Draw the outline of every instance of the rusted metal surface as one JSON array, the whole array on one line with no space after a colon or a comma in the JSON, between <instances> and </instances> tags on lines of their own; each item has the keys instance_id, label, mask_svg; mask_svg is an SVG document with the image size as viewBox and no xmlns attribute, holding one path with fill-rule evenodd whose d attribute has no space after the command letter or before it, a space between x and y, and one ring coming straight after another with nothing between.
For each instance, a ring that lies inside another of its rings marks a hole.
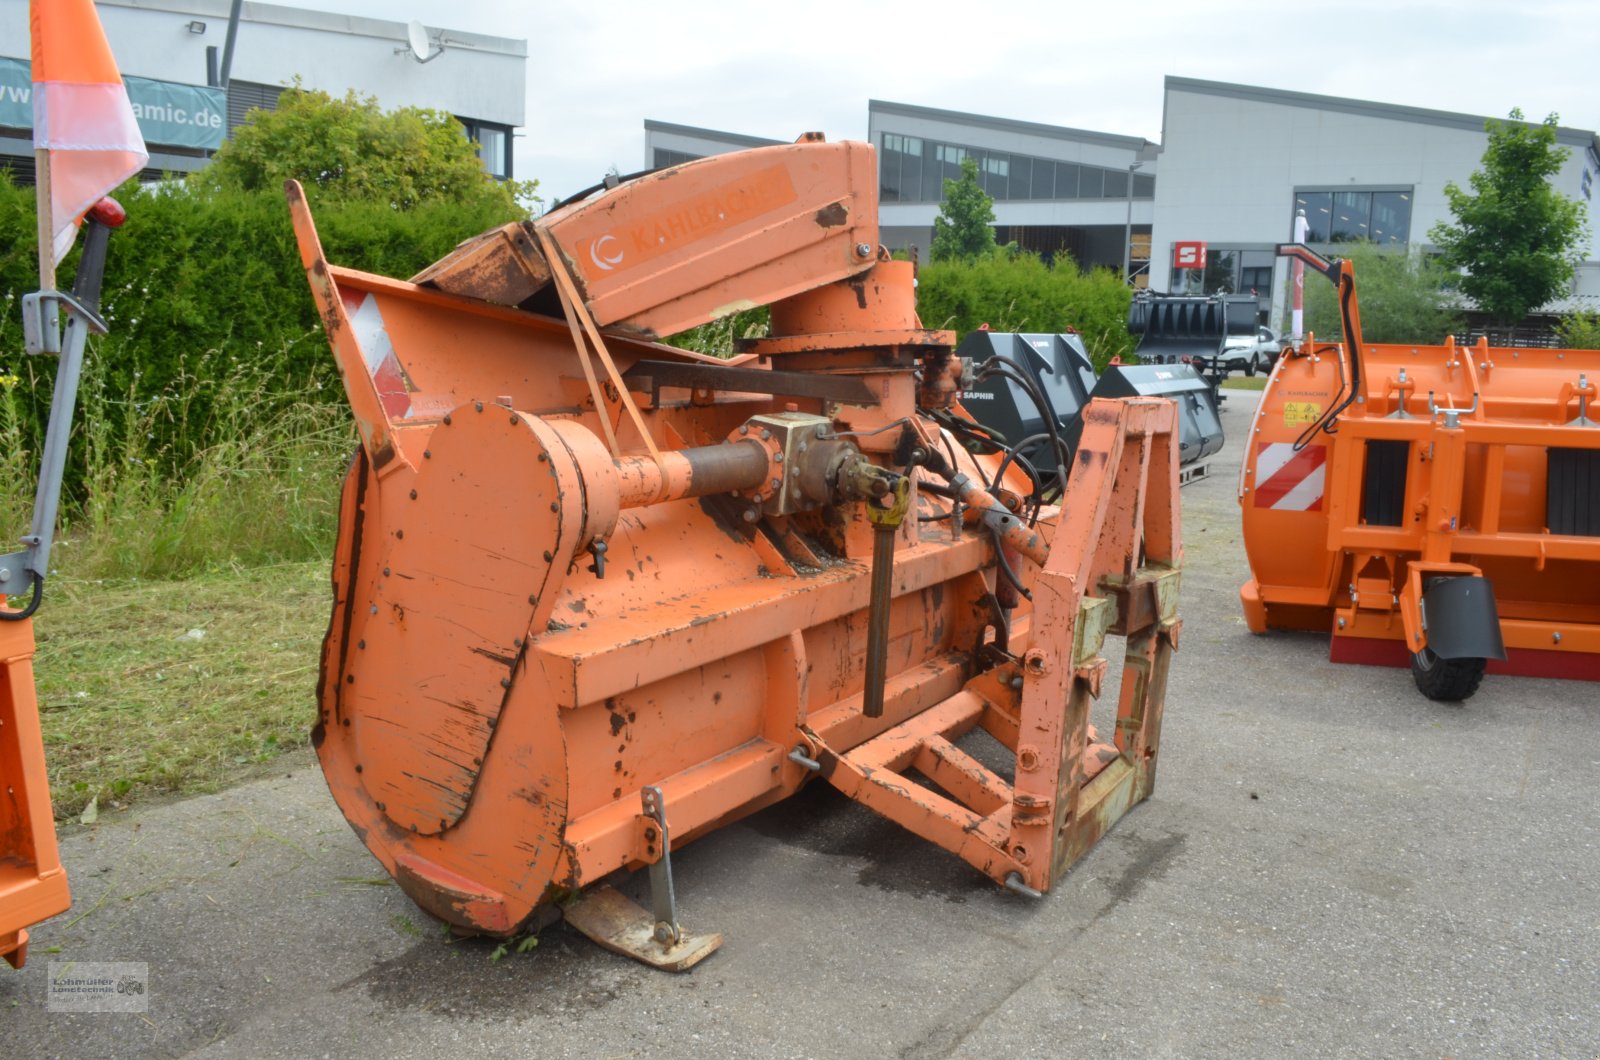
<instances>
[{"instance_id":1,"label":"rusted metal surface","mask_svg":"<svg viewBox=\"0 0 1600 1060\"><path fill-rule=\"evenodd\" d=\"M1576 508L1600 485L1600 424L1594 423L1594 387L1600 379L1600 351L1500 348L1454 344L1394 346L1359 342L1359 308L1355 309L1355 348L1308 341L1280 358L1258 408L1238 494L1252 577L1240 591L1248 628L1329 631L1335 660L1403 665L1429 644L1419 605L1423 585L1435 576L1483 575L1491 581L1509 660L1488 662L1488 671L1600 680L1600 601L1591 589L1600 578L1600 517L1588 522ZM1314 421L1347 399L1333 434L1314 430ZM1332 268L1354 290L1354 268L1346 261ZM1353 367L1360 370L1356 394L1344 387ZM1587 454L1565 464L1566 453Z\"/></svg>"},{"instance_id":2,"label":"rusted metal surface","mask_svg":"<svg viewBox=\"0 0 1600 1060\"><path fill-rule=\"evenodd\" d=\"M65 911L70 905L68 880L59 858L48 787L32 666L35 645L31 620L0 622L0 787L0 924L0 956L17 969L26 962L30 926Z\"/></svg>"},{"instance_id":3,"label":"rusted metal surface","mask_svg":"<svg viewBox=\"0 0 1600 1060\"><path fill-rule=\"evenodd\" d=\"M591 889L564 910L565 922L603 947L664 971L680 972L689 970L722 946L723 937L720 933L686 934L670 945L663 946L655 937L655 920L651 914L609 885L602 884Z\"/></svg>"},{"instance_id":4,"label":"rusted metal surface","mask_svg":"<svg viewBox=\"0 0 1600 1060\"><path fill-rule=\"evenodd\" d=\"M301 202L294 211L302 252L364 439L345 486L314 741L337 802L377 857L424 909L462 929L507 936L616 869L641 868L714 828L787 797L820 775L866 805L951 850L1000 883L1047 891L1081 850L1150 789L1175 618L1179 541L1173 407L1160 399L1091 404L1066 506L1018 516L1019 472L993 485L1000 460L961 450L919 407L919 395L948 404L947 381L960 375L946 334L920 328L910 268L881 260L871 239L871 149L813 142L702 161L623 187L539 222L533 235L560 248L568 319L555 320L326 265ZM773 303L784 369L820 379L814 395L700 386L701 375L676 376L646 403L643 360L706 361L628 337L706 317L708 300L734 297ZM778 165L797 196L760 210L765 184L737 224L708 226L622 269L601 237L626 218L661 218L721 194L736 175L771 181ZM1117 731L1102 738L1087 725L1111 630L1128 638ZM593 891L575 908L601 943L642 956L630 910ZM1017 758L1014 783L961 742L979 727ZM995 593L1002 550L1031 596L1007 610ZM640 793L657 793L673 823L653 847ZM920 518L877 519L885 493ZM906 450L950 457L902 464Z\"/></svg>"},{"instance_id":5,"label":"rusted metal surface","mask_svg":"<svg viewBox=\"0 0 1600 1060\"><path fill-rule=\"evenodd\" d=\"M528 222L516 222L490 231L465 242L449 255L411 278L412 283L505 306L515 306L525 301L550 282L551 272Z\"/></svg>"}]
</instances>

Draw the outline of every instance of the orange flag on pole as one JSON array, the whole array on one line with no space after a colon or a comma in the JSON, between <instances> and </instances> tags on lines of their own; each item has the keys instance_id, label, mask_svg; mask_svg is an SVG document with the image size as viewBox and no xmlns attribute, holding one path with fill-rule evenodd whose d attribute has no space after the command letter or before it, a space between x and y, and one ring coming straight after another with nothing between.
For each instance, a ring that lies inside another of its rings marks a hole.
<instances>
[{"instance_id":1,"label":"orange flag on pole","mask_svg":"<svg viewBox=\"0 0 1600 1060\"><path fill-rule=\"evenodd\" d=\"M43 241L48 238L52 247L49 273L71 248L82 214L109 191L144 167L149 157L132 108L92 0L31 0L30 11L34 145L39 166L41 266L45 264ZM48 205L43 201L48 186Z\"/></svg>"}]
</instances>

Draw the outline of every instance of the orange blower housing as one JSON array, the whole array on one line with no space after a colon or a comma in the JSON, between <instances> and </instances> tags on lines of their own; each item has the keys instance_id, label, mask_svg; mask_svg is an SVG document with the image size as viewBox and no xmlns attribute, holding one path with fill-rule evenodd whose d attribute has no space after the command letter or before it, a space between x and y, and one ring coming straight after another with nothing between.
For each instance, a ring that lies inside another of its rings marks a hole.
<instances>
[{"instance_id":1,"label":"orange blower housing","mask_svg":"<svg viewBox=\"0 0 1600 1060\"><path fill-rule=\"evenodd\" d=\"M1340 285L1346 344L1318 344L1313 336L1282 356L1272 373L1254 420L1238 493L1252 578L1240 590L1249 629L1331 630L1333 660L1412 667L1420 689L1434 698L1465 699L1485 672L1600 680L1600 423L1596 422L1600 351L1475 346L1370 344L1362 341L1353 263L1326 262L1299 245L1279 250L1297 256Z\"/></svg>"},{"instance_id":2,"label":"orange blower housing","mask_svg":"<svg viewBox=\"0 0 1600 1060\"><path fill-rule=\"evenodd\" d=\"M699 960L673 919L668 861L672 849L822 779L1019 891L1041 893L1153 784L1168 660L1177 636L1178 532L1175 413L1163 399L1100 402L1090 407L1065 506L1030 507L1025 475L963 448L942 423L965 423L952 333L925 329L916 316L913 267L878 248L873 149L806 136L801 142L709 158L661 171L468 242L408 283L344 269L325 261L300 187L288 188L306 272L346 386L362 442L345 484L314 741L335 800L374 854L421 907L461 930L508 937L541 921L559 900L569 921L605 944L670 969ZM657 339L761 303L771 305L771 332L728 361L666 346ZM1116 728L1102 739L1089 726L1089 706L1108 667L1102 648L1125 645ZM656 906L648 917L596 883L614 870L649 866ZM961 741L982 728L1008 762L981 762Z\"/></svg>"}]
</instances>

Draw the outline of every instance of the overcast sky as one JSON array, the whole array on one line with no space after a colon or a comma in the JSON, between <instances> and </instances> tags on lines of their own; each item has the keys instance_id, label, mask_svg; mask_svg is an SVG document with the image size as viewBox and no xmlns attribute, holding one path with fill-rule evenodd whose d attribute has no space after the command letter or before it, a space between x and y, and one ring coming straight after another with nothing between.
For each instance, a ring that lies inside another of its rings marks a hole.
<instances>
[{"instance_id":1,"label":"overcast sky","mask_svg":"<svg viewBox=\"0 0 1600 1060\"><path fill-rule=\"evenodd\" d=\"M526 124L515 144L516 174L541 180L541 194L555 199L599 180L611 164L628 173L642 167L645 118L781 139L820 129L831 139L865 139L868 98L887 100L1161 140L1163 77L1170 74L1499 117L1517 105L1533 120L1557 111L1563 125L1600 130L1600 5L1594 0L1345 0L1341 3L1205 0L1079 3L1072 0L988 2L714 3L703 0L592 0L582 3L531 3L526 0L398 0L298 0L305 6L528 40Z\"/></svg>"}]
</instances>

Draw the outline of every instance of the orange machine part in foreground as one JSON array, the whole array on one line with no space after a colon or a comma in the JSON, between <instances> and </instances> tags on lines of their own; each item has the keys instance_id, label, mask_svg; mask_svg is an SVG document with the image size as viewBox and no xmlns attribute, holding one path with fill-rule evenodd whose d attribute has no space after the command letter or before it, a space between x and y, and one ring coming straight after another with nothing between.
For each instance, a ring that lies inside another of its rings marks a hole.
<instances>
[{"instance_id":1,"label":"orange machine part in foreground","mask_svg":"<svg viewBox=\"0 0 1600 1060\"><path fill-rule=\"evenodd\" d=\"M1324 263L1349 291L1346 345L1319 344L1312 338L1281 356L1254 419L1239 492L1251 578L1240 591L1249 629L1330 630L1334 660L1419 667L1422 686L1442 614L1427 615L1423 599L1433 581L1468 576L1488 579L1507 659L1487 659L1488 672L1600 680L1600 400L1600 351L1445 345L1382 345L1361 342L1352 263ZM1329 431L1317 423L1348 399ZM1351 389L1352 367L1359 369L1359 385ZM1484 667L1483 657L1457 665Z\"/></svg>"},{"instance_id":2,"label":"orange machine part in foreground","mask_svg":"<svg viewBox=\"0 0 1600 1060\"><path fill-rule=\"evenodd\" d=\"M1043 891L1153 784L1168 661L1177 637L1178 531L1175 413L1169 401L1100 402L1090 407L1065 509L1045 506L1034 523L1006 504L1029 486L1015 468L990 491L1000 458L972 456L928 412L951 408L961 371L950 333L924 329L915 314L913 267L878 250L872 148L804 141L690 162L470 242L408 283L328 265L298 186L289 189L303 260L363 438L345 485L314 741L336 801L371 850L422 908L463 930L508 936L538 921L541 911L621 868L661 867L667 850L790 795L817 776L1020 891ZM654 338L770 301L774 333L725 361L658 344ZM1087 718L1105 672L1107 635L1126 638L1115 735L1098 743ZM981 727L1016 768L978 760L961 739ZM1032 600L1011 599L996 562L1003 552Z\"/></svg>"},{"instance_id":3,"label":"orange machine part in foreground","mask_svg":"<svg viewBox=\"0 0 1600 1060\"><path fill-rule=\"evenodd\" d=\"M35 647L31 620L0 622L0 900L0 956L19 969L26 960L30 926L65 911L70 905L68 882L58 854L44 759L32 664Z\"/></svg>"}]
</instances>

